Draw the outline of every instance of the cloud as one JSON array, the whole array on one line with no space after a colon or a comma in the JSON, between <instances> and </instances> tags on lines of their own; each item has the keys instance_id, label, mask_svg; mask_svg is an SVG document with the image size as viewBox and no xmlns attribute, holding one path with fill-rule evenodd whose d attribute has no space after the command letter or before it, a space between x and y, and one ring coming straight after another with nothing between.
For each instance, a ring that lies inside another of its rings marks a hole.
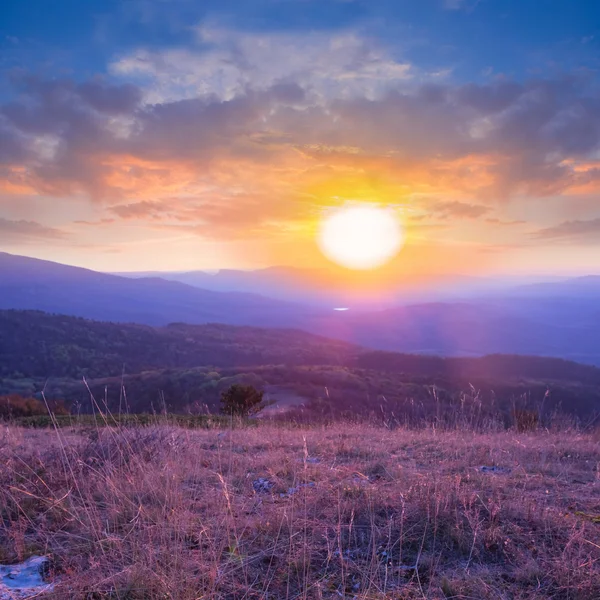
<instances>
[{"instance_id":1,"label":"cloud","mask_svg":"<svg viewBox=\"0 0 600 600\"><path fill-rule=\"evenodd\" d=\"M495 217L493 218L489 218L485 219L485 222L490 224L504 226L510 227L508 226L523 225L527 222L523 220L503 220Z\"/></svg>"},{"instance_id":2,"label":"cloud","mask_svg":"<svg viewBox=\"0 0 600 600\"><path fill-rule=\"evenodd\" d=\"M146 179L168 187L170 178L182 169L197 173L209 163L224 157L251 157L264 160L266 146L251 139L265 131L264 118L274 106L301 101L304 91L295 84L277 84L262 92L252 92L224 101L213 98L196 98L140 107L135 106L136 94L123 93L123 87L106 88L94 102L84 98L79 92L86 86L77 87L69 81L53 82L33 81L25 87L27 94L22 102L5 104L0 110L1 123L10 133L1 149L5 164L21 163L20 172L30 185L42 193L65 195L85 192L95 199L118 198L137 193ZM121 114L127 105L130 109L129 114Z\"/></svg>"},{"instance_id":3,"label":"cloud","mask_svg":"<svg viewBox=\"0 0 600 600\"><path fill-rule=\"evenodd\" d=\"M443 0L444 7L449 10L458 10L462 8L466 1L467 0Z\"/></svg>"},{"instance_id":4,"label":"cloud","mask_svg":"<svg viewBox=\"0 0 600 600\"><path fill-rule=\"evenodd\" d=\"M226 100L197 98L182 100L149 106L137 114L137 131L130 137L128 147L135 155L156 159L166 158L203 159L223 152L229 155L245 155L260 151L259 146L251 143L251 135L262 133L265 129L265 119L275 106L302 99L302 91L298 86L278 84L262 92L251 92Z\"/></svg>"},{"instance_id":5,"label":"cloud","mask_svg":"<svg viewBox=\"0 0 600 600\"><path fill-rule=\"evenodd\" d=\"M99 225L110 225L116 223L116 219L112 218L102 218L95 221L81 220L77 220L72 222L77 225L81 225L95 227Z\"/></svg>"},{"instance_id":6,"label":"cloud","mask_svg":"<svg viewBox=\"0 0 600 600\"><path fill-rule=\"evenodd\" d=\"M471 12L477 7L481 0L443 0L443 5L445 9L450 10L466 10Z\"/></svg>"},{"instance_id":7,"label":"cloud","mask_svg":"<svg viewBox=\"0 0 600 600\"><path fill-rule=\"evenodd\" d=\"M107 85L96 81L92 81L81 84L76 90L80 98L90 106L101 113L105 113L111 115L128 114L132 112L140 102L142 98L141 90L138 87L131 84L126 84L114 86Z\"/></svg>"},{"instance_id":8,"label":"cloud","mask_svg":"<svg viewBox=\"0 0 600 600\"><path fill-rule=\"evenodd\" d=\"M116 150L122 138L119 131L119 121L125 113L131 117L140 96L131 85L106 85L95 81L79 84L67 79L47 81L32 76L21 76L14 82L21 95L18 101L9 102L0 107L0 124L7 132L8 145L0 153L0 159L6 164L19 167L6 174L6 180L19 175L19 185L30 187L41 193L60 195L69 195L84 191L93 196L100 196L106 191L105 180L108 171L97 157Z\"/></svg>"},{"instance_id":9,"label":"cloud","mask_svg":"<svg viewBox=\"0 0 600 600\"><path fill-rule=\"evenodd\" d=\"M534 234L534 238L545 240L560 240L574 242L588 242L600 244L600 218L596 218L589 220L578 220L566 221L552 227L541 229Z\"/></svg>"},{"instance_id":10,"label":"cloud","mask_svg":"<svg viewBox=\"0 0 600 600\"><path fill-rule=\"evenodd\" d=\"M289 220L308 219L313 216L311 204L297 197L286 197L285 202L281 201L281 194L274 192L262 194L257 194L238 189L191 197L179 197L167 198L155 201L144 201L110 207L111 212L123 219L148 222L153 229L175 231L197 235L207 238L233 239L258 237L267 233L272 237L286 236L287 227L284 223Z\"/></svg>"},{"instance_id":11,"label":"cloud","mask_svg":"<svg viewBox=\"0 0 600 600\"><path fill-rule=\"evenodd\" d=\"M236 236L291 224L302 226L337 196L358 197L390 203L414 195L442 198L427 207L433 217L454 220L487 217L495 203L554 195L592 193L600 188L600 104L591 81L579 77L463 85L434 80L357 31L341 35L253 33L206 27L198 31L198 46L190 50L137 51L112 63L113 74L126 80L118 83L97 79L81 82L21 76L13 81L20 99L0 106L0 187L16 193L35 192L67 198L84 195L103 207L111 218L145 220L154 227L159 219L169 226L185 226L206 235Z\"/></svg>"},{"instance_id":12,"label":"cloud","mask_svg":"<svg viewBox=\"0 0 600 600\"><path fill-rule=\"evenodd\" d=\"M457 201L447 201L437 200L432 202L427 203L426 206L430 212L439 217L444 218L459 218L476 219L490 212L490 207L478 205Z\"/></svg>"},{"instance_id":13,"label":"cloud","mask_svg":"<svg viewBox=\"0 0 600 600\"><path fill-rule=\"evenodd\" d=\"M111 212L122 218L127 219L154 218L159 218L164 215L167 208L164 204L158 201L142 201L138 202L114 206L110 208Z\"/></svg>"},{"instance_id":14,"label":"cloud","mask_svg":"<svg viewBox=\"0 0 600 600\"><path fill-rule=\"evenodd\" d=\"M406 92L392 91L377 99L356 98L332 100L326 107L311 101L309 92L296 83L276 84L262 91L249 90L228 100L203 97L139 106L136 94L124 93L122 86L100 93L94 104L80 95L81 88L65 82L34 86L28 102L3 106L3 128L9 132L2 147L3 160L26 163L29 182L45 191L68 193L83 189L95 197L124 197L136 189L114 184L118 181L168 178L174 162L190 165L190 170L208 170L217 160L234 159L277 162L280 154L302 147L305 156L324 161L322 149L332 149L328 162L354 165L374 158L384 163L417 164L439 176L437 180L454 179L453 185L471 186L473 192L506 197L518 192L531 195L547 195L600 181L600 170L578 168L597 152L600 133L600 105L575 82L541 82L458 87L426 84ZM352 147L352 153L338 150Z\"/></svg>"},{"instance_id":15,"label":"cloud","mask_svg":"<svg viewBox=\"0 0 600 600\"><path fill-rule=\"evenodd\" d=\"M39 134L50 133L58 134L85 127L91 130L106 122L107 116L131 113L139 103L141 96L140 89L131 84L111 85L94 80L80 84L68 79L45 80L29 75L13 76L13 83L21 96L18 101L9 102L2 107L2 116L23 132Z\"/></svg>"},{"instance_id":16,"label":"cloud","mask_svg":"<svg viewBox=\"0 0 600 600\"><path fill-rule=\"evenodd\" d=\"M34 221L20 220L17 221L5 219L0 217L0 238L4 244L16 243L37 242L45 240L61 240L67 237L66 233L58 229L44 226Z\"/></svg>"},{"instance_id":17,"label":"cloud","mask_svg":"<svg viewBox=\"0 0 600 600\"><path fill-rule=\"evenodd\" d=\"M471 156L473 166L481 159L488 159L489 163L479 171L489 180L487 185L473 191L481 195L507 198L515 194L538 196L559 194L586 182L600 183L599 171L577 169L577 164L595 156L600 147L600 104L587 82L570 79L534 80L521 84L502 82L478 86L437 86L425 85L412 92L391 92L379 101L360 99L336 102L331 109L336 116L337 143L356 144L365 151L410 160L417 158L423 162L446 164ZM469 183L467 177L463 177L463 184ZM455 174L460 175L460 169L454 169Z\"/></svg>"},{"instance_id":18,"label":"cloud","mask_svg":"<svg viewBox=\"0 0 600 600\"><path fill-rule=\"evenodd\" d=\"M329 32L267 33L243 32L215 26L203 25L197 28L198 48L155 51L140 49L129 55L121 57L110 65L111 73L123 77L141 77L147 79L147 97L152 103L206 96L211 96L226 100L244 93L247 89L266 90L281 82L293 82L307 89L317 98L362 96L375 97L387 90L411 79L417 74L408 62L394 58L390 51L373 40L350 31L333 35Z\"/></svg>"},{"instance_id":19,"label":"cloud","mask_svg":"<svg viewBox=\"0 0 600 600\"><path fill-rule=\"evenodd\" d=\"M27 143L26 137L18 128L13 125L9 119L0 113L0 165L6 165L17 164L26 160L28 156ZM4 175L6 177L7 173L0 172L0 176Z\"/></svg>"}]
</instances>

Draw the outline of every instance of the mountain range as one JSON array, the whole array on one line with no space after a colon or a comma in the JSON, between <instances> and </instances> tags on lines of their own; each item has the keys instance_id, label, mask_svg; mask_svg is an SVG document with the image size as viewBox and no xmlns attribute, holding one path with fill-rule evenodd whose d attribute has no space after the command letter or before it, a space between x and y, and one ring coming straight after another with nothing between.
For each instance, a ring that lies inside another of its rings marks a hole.
<instances>
[{"instance_id":1,"label":"mountain range","mask_svg":"<svg viewBox=\"0 0 600 600\"><path fill-rule=\"evenodd\" d=\"M119 276L137 279L157 277L212 291L254 293L285 301L297 302L323 308L345 307L352 306L354 310L377 310L416 303L449 301L505 292L519 293L521 287L526 292L530 286L523 284L562 285L568 278L512 277L495 278L452 274L424 274L419 277L411 277L389 270L370 272L353 272L333 267L326 269L304 269L280 266L253 270L222 269L215 272L198 271L172 272L129 272L113 273Z\"/></svg>"},{"instance_id":2,"label":"mountain range","mask_svg":"<svg viewBox=\"0 0 600 600\"><path fill-rule=\"evenodd\" d=\"M303 307L253 294L235 292L227 293L200 289L181 283L154 277L132 279L22 256L0 253L0 309L26 309L78 316L106 321L142 323L152 325L163 325L176 321L192 323L217 323L245 325L279 326L283 327L293 325Z\"/></svg>"},{"instance_id":3,"label":"mountain range","mask_svg":"<svg viewBox=\"0 0 600 600\"><path fill-rule=\"evenodd\" d=\"M334 311L332 304L311 302L296 292L309 279L305 273L282 268L256 272L226 272L216 279L223 290L203 289L196 286L216 275L196 273L193 285L156 276L123 277L0 252L0 309L30 309L115 322L128 322L159 326L174 322L194 324L211 323L299 329L375 349L455 356L478 356L491 353L503 353L560 357L600 365L600 277L593 276L515 286L504 284L482 286L479 294L465 284L465 296L441 301L391 305L376 310L364 304L346 311ZM334 297L335 291L323 286L323 298ZM458 277L453 285L460 287Z\"/></svg>"}]
</instances>

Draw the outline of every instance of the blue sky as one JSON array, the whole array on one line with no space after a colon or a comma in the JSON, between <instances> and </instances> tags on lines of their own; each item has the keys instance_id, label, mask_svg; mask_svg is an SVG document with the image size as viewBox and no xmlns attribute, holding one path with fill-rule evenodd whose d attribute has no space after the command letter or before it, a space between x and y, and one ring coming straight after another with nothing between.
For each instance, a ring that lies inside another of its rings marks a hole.
<instances>
[{"instance_id":1,"label":"blue sky","mask_svg":"<svg viewBox=\"0 0 600 600\"><path fill-rule=\"evenodd\" d=\"M382 39L406 59L434 68L455 68L459 77L477 80L492 71L516 77L575 68L598 68L600 35L600 3L590 0L384 0L266 0L238 1L227 0L195 2L191 0L64 0L52 4L45 0L6 0L0 8L0 36L5 66L36 69L46 72L59 69L81 77L102 71L113 56L140 46L156 49L195 44L195 38L191 26L206 20L244 31L293 31L359 29Z\"/></svg>"},{"instance_id":2,"label":"blue sky","mask_svg":"<svg viewBox=\"0 0 600 600\"><path fill-rule=\"evenodd\" d=\"M588 272L598 269L594 254L600 247L600 104L598 87L600 62L600 2L549 0L223 0L5 1L0 6L0 231L1 249L108 269L253 267L283 262L301 265L320 263L313 233L321 214L346 199L392 206L402 217L417 269L445 270L475 253L482 258L474 268L502 272Z\"/></svg>"}]
</instances>

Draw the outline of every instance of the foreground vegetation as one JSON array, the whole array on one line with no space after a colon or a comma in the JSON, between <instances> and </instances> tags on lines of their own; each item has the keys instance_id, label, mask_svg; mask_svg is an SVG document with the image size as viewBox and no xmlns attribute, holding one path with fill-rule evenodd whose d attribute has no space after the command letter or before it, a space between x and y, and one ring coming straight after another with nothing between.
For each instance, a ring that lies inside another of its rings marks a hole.
<instances>
[{"instance_id":1,"label":"foreground vegetation","mask_svg":"<svg viewBox=\"0 0 600 600\"><path fill-rule=\"evenodd\" d=\"M442 599L446 598L591 600L600 597L600 440L597 433L491 431L487 432L393 429L344 424L321 427L287 427L265 424L251 428L184 429L156 422L145 427L84 427L33 430L5 424L0 435L0 526L0 562L20 561L35 553L50 556L54 588L46 598L116 599L281 598Z\"/></svg>"}]
</instances>

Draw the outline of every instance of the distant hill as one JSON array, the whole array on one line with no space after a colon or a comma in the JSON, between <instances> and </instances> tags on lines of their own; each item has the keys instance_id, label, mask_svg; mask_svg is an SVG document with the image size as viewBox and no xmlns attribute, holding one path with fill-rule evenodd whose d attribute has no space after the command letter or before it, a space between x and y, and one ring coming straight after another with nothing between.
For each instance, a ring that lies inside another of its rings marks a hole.
<instances>
[{"instance_id":1,"label":"distant hill","mask_svg":"<svg viewBox=\"0 0 600 600\"><path fill-rule=\"evenodd\" d=\"M268 326L293 326L298 320L303 310L300 305L283 302L253 294L213 292L158 278L131 279L41 260L4 253L0 253L0 280L1 284L0 309L16 309L39 310L108 321L141 323L155 325L163 325L175 321L184 321L190 323L202 323L211 322Z\"/></svg>"},{"instance_id":2,"label":"distant hill","mask_svg":"<svg viewBox=\"0 0 600 600\"><path fill-rule=\"evenodd\" d=\"M571 278L565 281L557 282L543 282L516 287L510 291L511 295L516 296L556 297L587 298L592 298L600 301L600 275L590 275L588 276Z\"/></svg>"},{"instance_id":3,"label":"distant hill","mask_svg":"<svg viewBox=\"0 0 600 600\"><path fill-rule=\"evenodd\" d=\"M328 337L350 341L356 344L384 350L452 356L479 356L492 353L533 355L562 357L581 362L600 365L600 305L594 301L578 300L558 300L538 298L514 299L493 298L483 301L420 304L364 314L355 314L351 311L313 319L312 327Z\"/></svg>"},{"instance_id":4,"label":"distant hill","mask_svg":"<svg viewBox=\"0 0 600 600\"><path fill-rule=\"evenodd\" d=\"M452 275L422 276L417 279L407 278L401 274L370 272L355 272L349 275L348 271L339 268L321 269L306 269L280 266L253 270L222 269L213 273L203 271L115 273L120 276L132 278L157 277L213 291L234 291L259 294L281 300L297 302L328 309L343 306L351 306L358 311L381 309L418 302L428 302L470 297L486 292L511 289L510 281L462 275Z\"/></svg>"},{"instance_id":5,"label":"distant hill","mask_svg":"<svg viewBox=\"0 0 600 600\"><path fill-rule=\"evenodd\" d=\"M197 270L184 272L161 272L115 273L120 276L137 279L145 277L158 277L170 281L174 281L199 288L213 291L254 293L285 301L291 301L319 305L336 306L338 302L343 302L344 294L336 293L330 289L318 289L318 281L326 277L327 273L321 270L298 269L289 267L270 267L250 271L231 269L222 269L214 273Z\"/></svg>"}]
</instances>

